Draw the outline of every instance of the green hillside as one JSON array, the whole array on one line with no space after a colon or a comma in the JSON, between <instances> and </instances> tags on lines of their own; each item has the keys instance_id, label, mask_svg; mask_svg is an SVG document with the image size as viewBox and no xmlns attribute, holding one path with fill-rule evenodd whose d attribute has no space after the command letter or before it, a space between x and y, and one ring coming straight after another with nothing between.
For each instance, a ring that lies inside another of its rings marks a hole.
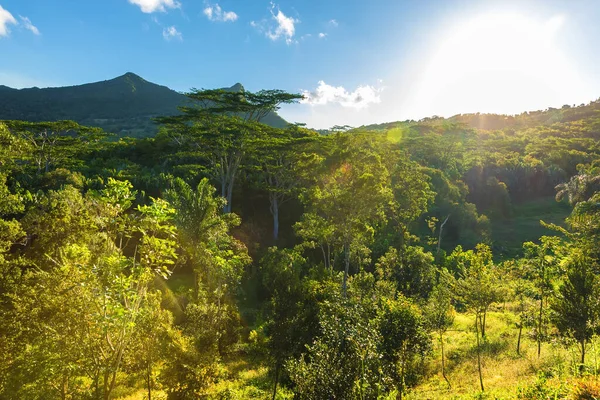
<instances>
[{"instance_id":1,"label":"green hillside","mask_svg":"<svg viewBox=\"0 0 600 400\"><path fill-rule=\"evenodd\" d=\"M176 107L189 104L187 97L167 87L148 82L136 74L128 73L110 80L68 87L48 88L31 88L19 90L0 85L0 120L23 120L35 122L46 121L73 120L83 125L99 127L108 132L114 133L121 137L147 137L155 135L158 128L151 118L179 113ZM288 123L276 114L266 116L264 122L275 127L283 127ZM244 87L238 83L227 90L239 91Z\"/></svg>"}]
</instances>

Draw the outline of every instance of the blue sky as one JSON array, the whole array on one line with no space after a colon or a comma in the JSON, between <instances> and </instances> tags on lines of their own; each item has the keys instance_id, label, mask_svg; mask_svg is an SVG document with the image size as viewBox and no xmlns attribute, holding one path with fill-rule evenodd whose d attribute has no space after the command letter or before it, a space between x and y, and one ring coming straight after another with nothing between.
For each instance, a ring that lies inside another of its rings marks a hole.
<instances>
[{"instance_id":1,"label":"blue sky","mask_svg":"<svg viewBox=\"0 0 600 400\"><path fill-rule=\"evenodd\" d=\"M15 87L72 85L109 79L131 71L150 81L184 92L192 87L202 88L225 87L241 81L248 90L275 88L304 93L307 97L304 103L283 108L282 115L292 122L306 122L309 126L321 128L339 124L357 125L437 115L449 116L461 112L492 112L511 113L586 102L600 97L600 23L600 2L593 0L521 0L485 1L463 0L427 1L376 0L368 1L330 0L267 1L249 0L0 0L0 84Z\"/></svg>"}]
</instances>

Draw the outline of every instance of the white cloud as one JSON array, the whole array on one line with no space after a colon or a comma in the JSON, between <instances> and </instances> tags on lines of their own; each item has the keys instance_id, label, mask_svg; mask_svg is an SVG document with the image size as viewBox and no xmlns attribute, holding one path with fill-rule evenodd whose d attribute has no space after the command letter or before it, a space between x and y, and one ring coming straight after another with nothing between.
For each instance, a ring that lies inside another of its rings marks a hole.
<instances>
[{"instance_id":1,"label":"white cloud","mask_svg":"<svg viewBox=\"0 0 600 400\"><path fill-rule=\"evenodd\" d=\"M9 35L10 31L8 28L9 23L10 24L17 25L18 23L16 19L14 18L12 14L0 6L0 37L4 37Z\"/></svg>"},{"instance_id":2,"label":"white cloud","mask_svg":"<svg viewBox=\"0 0 600 400\"><path fill-rule=\"evenodd\" d=\"M139 6L142 12L146 13L161 12L166 12L170 8L178 8L182 5L179 1L175 0L127 0L132 4Z\"/></svg>"},{"instance_id":3,"label":"white cloud","mask_svg":"<svg viewBox=\"0 0 600 400\"><path fill-rule=\"evenodd\" d=\"M219 4L209 5L202 11L207 17L210 21L229 22L227 21L233 22L237 20L239 16L235 12L231 11L223 11Z\"/></svg>"},{"instance_id":4,"label":"white cloud","mask_svg":"<svg viewBox=\"0 0 600 400\"><path fill-rule=\"evenodd\" d=\"M283 38L288 45L298 41L294 41L295 31L295 24L300 22L299 20L286 16L277 6L277 13L274 12L276 5L272 2L270 12L272 17L271 19L276 22L270 24L266 19L259 22L251 21L250 25L266 35L270 39L274 41Z\"/></svg>"},{"instance_id":5,"label":"white cloud","mask_svg":"<svg viewBox=\"0 0 600 400\"><path fill-rule=\"evenodd\" d=\"M29 18L18 15L24 28L30 31L34 34L36 35L40 35L40 32L38 28L32 24L32 23Z\"/></svg>"},{"instance_id":6,"label":"white cloud","mask_svg":"<svg viewBox=\"0 0 600 400\"><path fill-rule=\"evenodd\" d=\"M326 37L327 35L326 33L322 33L322 32L318 34L318 37L321 38L321 39Z\"/></svg>"},{"instance_id":7,"label":"white cloud","mask_svg":"<svg viewBox=\"0 0 600 400\"><path fill-rule=\"evenodd\" d=\"M266 35L272 40L277 40L282 37L283 37L288 45L293 43L293 38L295 34L295 23L299 22L299 21L287 16L278 8L276 15L273 11L276 5L272 4L271 14L272 14L273 19L278 23L274 31L270 28Z\"/></svg>"},{"instance_id":8,"label":"white cloud","mask_svg":"<svg viewBox=\"0 0 600 400\"><path fill-rule=\"evenodd\" d=\"M175 26L171 26L163 29L163 37L165 40L169 40L174 39L183 40L181 32L178 31Z\"/></svg>"},{"instance_id":9,"label":"white cloud","mask_svg":"<svg viewBox=\"0 0 600 400\"><path fill-rule=\"evenodd\" d=\"M362 85L357 87L353 92L349 92L342 86L335 87L327 84L323 81L319 81L318 87L313 91L302 91L304 98L301 103L314 106L319 105L326 105L332 103L336 103L344 107L359 109L365 108L372 104L381 103L380 95L384 88L378 88L368 85Z\"/></svg>"},{"instance_id":10,"label":"white cloud","mask_svg":"<svg viewBox=\"0 0 600 400\"><path fill-rule=\"evenodd\" d=\"M332 19L327 23L331 26L334 27L338 27L339 25L338 21L334 19Z\"/></svg>"}]
</instances>

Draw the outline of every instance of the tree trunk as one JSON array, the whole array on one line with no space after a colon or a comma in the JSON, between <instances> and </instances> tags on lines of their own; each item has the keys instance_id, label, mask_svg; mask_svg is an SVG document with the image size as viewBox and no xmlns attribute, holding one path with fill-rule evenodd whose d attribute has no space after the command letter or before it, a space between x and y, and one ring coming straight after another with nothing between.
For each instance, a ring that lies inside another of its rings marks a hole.
<instances>
[{"instance_id":1,"label":"tree trunk","mask_svg":"<svg viewBox=\"0 0 600 400\"><path fill-rule=\"evenodd\" d=\"M63 375L61 389L61 400L65 400L67 399L68 387L68 375Z\"/></svg>"},{"instance_id":2,"label":"tree trunk","mask_svg":"<svg viewBox=\"0 0 600 400\"><path fill-rule=\"evenodd\" d=\"M403 398L403 394L405 385L405 362L406 346L407 345L403 344L402 354L401 361L401 372L400 370L401 379L399 392L397 398L400 400Z\"/></svg>"},{"instance_id":3,"label":"tree trunk","mask_svg":"<svg viewBox=\"0 0 600 400\"><path fill-rule=\"evenodd\" d=\"M97 370L93 379L93 383L94 389L95 398L98 400L100 399L100 395L99 380L100 379L98 370Z\"/></svg>"},{"instance_id":4,"label":"tree trunk","mask_svg":"<svg viewBox=\"0 0 600 400\"><path fill-rule=\"evenodd\" d=\"M443 230L444 225L445 225L450 217L450 214L449 214L444 221L440 226L440 230L439 234L437 250L436 254L439 254L441 247L442 232Z\"/></svg>"},{"instance_id":5,"label":"tree trunk","mask_svg":"<svg viewBox=\"0 0 600 400\"><path fill-rule=\"evenodd\" d=\"M519 354L520 356L520 347L522 332L523 323L520 323L519 326L518 338L516 351L518 356Z\"/></svg>"},{"instance_id":6,"label":"tree trunk","mask_svg":"<svg viewBox=\"0 0 600 400\"><path fill-rule=\"evenodd\" d=\"M328 267L328 259L326 255L324 246L322 245L321 244L322 255L323 255L324 263L326 270Z\"/></svg>"},{"instance_id":7,"label":"tree trunk","mask_svg":"<svg viewBox=\"0 0 600 400\"><path fill-rule=\"evenodd\" d=\"M445 371L445 358L444 347L443 334L440 330L440 335L441 355L441 361L442 373L443 377L447 383L448 384L448 388L451 389L451 385L448 378L447 377Z\"/></svg>"},{"instance_id":8,"label":"tree trunk","mask_svg":"<svg viewBox=\"0 0 600 400\"><path fill-rule=\"evenodd\" d=\"M538 320L537 335L536 334L537 344L537 354L539 360L541 353L541 337L542 333L543 315L543 308L544 292L543 288L542 288L540 300L540 304Z\"/></svg>"},{"instance_id":9,"label":"tree trunk","mask_svg":"<svg viewBox=\"0 0 600 400\"><path fill-rule=\"evenodd\" d=\"M151 393L152 385L151 377L152 375L152 370L151 363L149 360L147 363L147 382L148 396L148 400L152 400L152 391Z\"/></svg>"},{"instance_id":10,"label":"tree trunk","mask_svg":"<svg viewBox=\"0 0 600 400\"><path fill-rule=\"evenodd\" d=\"M231 213L232 207L232 196L235 177L236 176L232 176L227 186L227 194L226 192L227 198L226 196L227 203L225 206L225 213Z\"/></svg>"},{"instance_id":11,"label":"tree trunk","mask_svg":"<svg viewBox=\"0 0 600 400\"><path fill-rule=\"evenodd\" d=\"M586 352L585 339L584 339L580 342L581 348L581 370L582 372L585 364L585 356Z\"/></svg>"},{"instance_id":12,"label":"tree trunk","mask_svg":"<svg viewBox=\"0 0 600 400\"><path fill-rule=\"evenodd\" d=\"M109 400L109 397L110 393L108 388L109 384L109 372L108 367L104 373L103 388L103 399L105 400Z\"/></svg>"},{"instance_id":13,"label":"tree trunk","mask_svg":"<svg viewBox=\"0 0 600 400\"><path fill-rule=\"evenodd\" d=\"M275 370L275 376L274 383L272 400L275 400L276 396L278 383L279 373L280 368L279 364L277 364Z\"/></svg>"},{"instance_id":14,"label":"tree trunk","mask_svg":"<svg viewBox=\"0 0 600 400\"><path fill-rule=\"evenodd\" d=\"M271 210L273 218L273 237L274 241L277 241L279 232L279 204L277 196L273 196L271 203Z\"/></svg>"},{"instance_id":15,"label":"tree trunk","mask_svg":"<svg viewBox=\"0 0 600 400\"><path fill-rule=\"evenodd\" d=\"M346 296L347 286L347 282L349 271L350 257L350 253L349 244L344 244L345 265L344 272L342 290L344 297Z\"/></svg>"},{"instance_id":16,"label":"tree trunk","mask_svg":"<svg viewBox=\"0 0 600 400\"><path fill-rule=\"evenodd\" d=\"M487 314L487 310L488 309L484 310L482 322L481 329L481 337L484 338L485 338L486 319Z\"/></svg>"},{"instance_id":17,"label":"tree trunk","mask_svg":"<svg viewBox=\"0 0 600 400\"><path fill-rule=\"evenodd\" d=\"M476 329L477 347L477 357L478 369L481 391L484 392L484 388L482 376L481 360L480 353L480 340L478 328L477 315L476 317L476 321L475 325Z\"/></svg>"}]
</instances>

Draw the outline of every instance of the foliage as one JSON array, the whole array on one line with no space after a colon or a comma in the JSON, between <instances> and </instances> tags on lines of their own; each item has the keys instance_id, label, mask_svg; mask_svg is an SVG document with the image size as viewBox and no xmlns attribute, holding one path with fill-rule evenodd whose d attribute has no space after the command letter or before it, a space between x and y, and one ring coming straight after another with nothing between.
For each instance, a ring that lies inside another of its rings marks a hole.
<instances>
[{"instance_id":1,"label":"foliage","mask_svg":"<svg viewBox=\"0 0 600 400\"><path fill-rule=\"evenodd\" d=\"M324 135L297 125L277 128L263 124L282 104L298 100L298 96L279 91L249 92L240 87L229 90L192 91L180 114L161 117L162 132L154 138L114 140L97 130L68 121L41 123L14 121L0 124L0 354L0 399L106 399L126 396L156 398L372 398L470 396L502 398L593 395L595 388L584 376L567 385L572 375L597 371L600 212L596 178L600 170L598 103L498 119L493 116L469 115L358 128L338 127ZM571 198L571 203L553 201L557 184L560 198ZM544 374L532 385L527 382L539 372ZM142 91L142 83L128 85Z\"/></svg>"}]
</instances>

